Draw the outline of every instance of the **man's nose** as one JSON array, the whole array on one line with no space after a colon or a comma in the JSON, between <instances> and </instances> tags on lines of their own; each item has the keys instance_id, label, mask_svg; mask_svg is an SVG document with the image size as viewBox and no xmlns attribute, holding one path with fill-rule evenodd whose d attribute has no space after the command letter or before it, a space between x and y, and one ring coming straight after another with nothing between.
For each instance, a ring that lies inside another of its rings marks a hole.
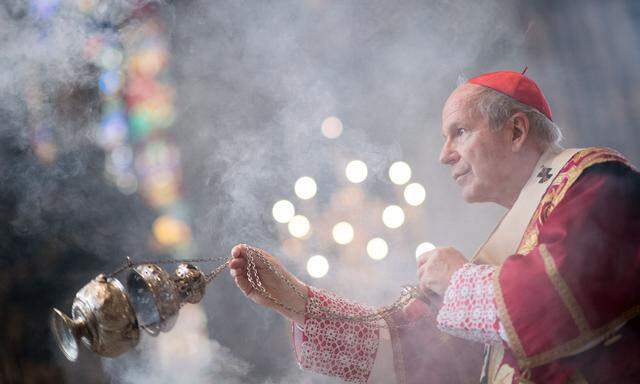
<instances>
[{"instance_id":1,"label":"man's nose","mask_svg":"<svg viewBox=\"0 0 640 384\"><path fill-rule=\"evenodd\" d=\"M439 156L439 161L443 164L448 165L452 165L456 163L459 159L459 155L455 149L451 148L451 146L448 142L443 145L443 146Z\"/></svg>"}]
</instances>

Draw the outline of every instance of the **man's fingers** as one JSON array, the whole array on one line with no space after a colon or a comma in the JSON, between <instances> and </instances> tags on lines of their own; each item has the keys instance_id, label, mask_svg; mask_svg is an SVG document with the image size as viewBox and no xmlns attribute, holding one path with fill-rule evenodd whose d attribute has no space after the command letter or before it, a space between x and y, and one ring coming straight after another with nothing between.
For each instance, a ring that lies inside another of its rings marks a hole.
<instances>
[{"instance_id":1,"label":"man's fingers","mask_svg":"<svg viewBox=\"0 0 640 384\"><path fill-rule=\"evenodd\" d=\"M419 267L423 266L431 257L435 254L433 250L432 251L428 251L420 255L417 260L418 266Z\"/></svg>"},{"instance_id":2,"label":"man's fingers","mask_svg":"<svg viewBox=\"0 0 640 384\"><path fill-rule=\"evenodd\" d=\"M239 244L235 246L234 246L231 252L231 255L234 259L239 258L244 258L244 256L246 249L246 245L244 244Z\"/></svg>"},{"instance_id":3,"label":"man's fingers","mask_svg":"<svg viewBox=\"0 0 640 384\"><path fill-rule=\"evenodd\" d=\"M241 269L245 267L246 265L246 259L244 258L233 258L229 263L229 268L232 269Z\"/></svg>"}]
</instances>

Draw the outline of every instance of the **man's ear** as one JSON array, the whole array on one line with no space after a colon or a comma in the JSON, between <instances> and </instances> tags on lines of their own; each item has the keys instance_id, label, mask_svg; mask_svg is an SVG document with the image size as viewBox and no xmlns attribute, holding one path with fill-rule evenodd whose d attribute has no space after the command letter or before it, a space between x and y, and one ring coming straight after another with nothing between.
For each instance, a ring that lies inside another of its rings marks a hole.
<instances>
[{"instance_id":1,"label":"man's ear","mask_svg":"<svg viewBox=\"0 0 640 384\"><path fill-rule=\"evenodd\" d=\"M517 152L521 150L528 137L530 128L529 120L525 113L521 112L516 112L509 120L510 124L511 142L511 147L513 152Z\"/></svg>"}]
</instances>

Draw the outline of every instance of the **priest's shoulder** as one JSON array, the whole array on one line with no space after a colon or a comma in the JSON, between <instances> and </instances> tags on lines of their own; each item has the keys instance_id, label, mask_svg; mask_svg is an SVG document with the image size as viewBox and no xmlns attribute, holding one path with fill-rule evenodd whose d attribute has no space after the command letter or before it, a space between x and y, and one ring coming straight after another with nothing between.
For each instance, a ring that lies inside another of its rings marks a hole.
<instances>
[{"instance_id":1,"label":"priest's shoulder","mask_svg":"<svg viewBox=\"0 0 640 384\"><path fill-rule=\"evenodd\" d=\"M581 149L575 153L565 166L565 170L571 170L578 171L581 173L589 169L591 173L595 170L590 169L597 165L596 170L602 170L609 169L613 170L618 169L630 171L637 173L637 169L620 153L613 149L605 147L590 147Z\"/></svg>"},{"instance_id":2,"label":"priest's shoulder","mask_svg":"<svg viewBox=\"0 0 640 384\"><path fill-rule=\"evenodd\" d=\"M632 164L621 154L617 151L610 148L602 147L592 147L582 149L574 155L571 161L575 162L577 167L581 168L579 180L595 176L611 178L619 183L623 184L631 190L640 191L640 174L637 168Z\"/></svg>"}]
</instances>

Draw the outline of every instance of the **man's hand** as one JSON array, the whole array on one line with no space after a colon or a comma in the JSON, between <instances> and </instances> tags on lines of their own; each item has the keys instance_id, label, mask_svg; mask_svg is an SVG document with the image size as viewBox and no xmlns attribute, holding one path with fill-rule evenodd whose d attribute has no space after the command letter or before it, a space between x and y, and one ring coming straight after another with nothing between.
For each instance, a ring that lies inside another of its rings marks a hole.
<instances>
[{"instance_id":1,"label":"man's hand","mask_svg":"<svg viewBox=\"0 0 640 384\"><path fill-rule=\"evenodd\" d=\"M307 292L307 286L285 269L277 259L264 250L243 244L235 246L231 252L232 259L229 263L230 272L234 279L236 284L246 296L256 303L266 307L271 308L279 312L284 316L300 324L304 324L304 312L306 304ZM247 254L250 248L262 255L262 258L257 256L253 258L258 275L259 280L267 291L276 299L282 303L292 308L293 310L288 310L270 300L254 289L247 276ZM266 265L263 258L283 277L290 281L303 296L302 298L278 276L271 270Z\"/></svg>"},{"instance_id":2,"label":"man's hand","mask_svg":"<svg viewBox=\"0 0 640 384\"><path fill-rule=\"evenodd\" d=\"M463 255L459 251L452 247L442 247L426 252L419 256L418 261L418 266L419 286L422 291L426 293L431 291L440 296L443 296L449 284L451 277L455 271L462 267L467 261Z\"/></svg>"}]
</instances>

